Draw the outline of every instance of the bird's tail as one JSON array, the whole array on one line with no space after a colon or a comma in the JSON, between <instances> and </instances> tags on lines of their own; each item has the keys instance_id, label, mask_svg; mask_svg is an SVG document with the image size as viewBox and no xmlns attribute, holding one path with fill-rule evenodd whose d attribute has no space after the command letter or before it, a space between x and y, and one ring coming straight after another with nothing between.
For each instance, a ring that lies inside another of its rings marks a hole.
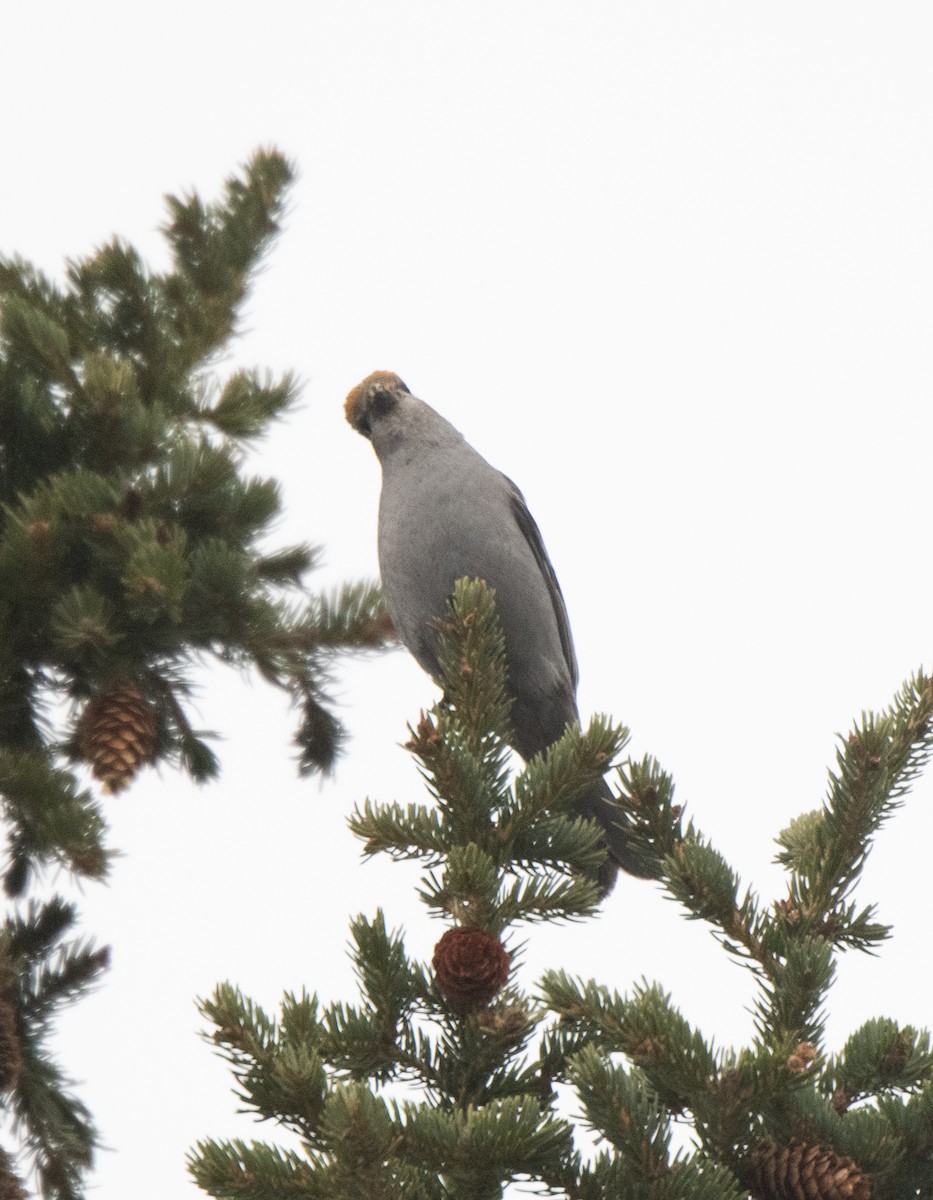
<instances>
[{"instance_id":1,"label":"bird's tail","mask_svg":"<svg viewBox=\"0 0 933 1200\"><path fill-rule=\"evenodd\" d=\"M631 851L627 843L627 836L621 825L622 816L620 807L605 780L601 779L577 799L574 805L575 815L595 821L604 829L607 857L598 870L596 879L604 895L608 895L615 884L619 868L641 879L650 877L645 868Z\"/></svg>"}]
</instances>

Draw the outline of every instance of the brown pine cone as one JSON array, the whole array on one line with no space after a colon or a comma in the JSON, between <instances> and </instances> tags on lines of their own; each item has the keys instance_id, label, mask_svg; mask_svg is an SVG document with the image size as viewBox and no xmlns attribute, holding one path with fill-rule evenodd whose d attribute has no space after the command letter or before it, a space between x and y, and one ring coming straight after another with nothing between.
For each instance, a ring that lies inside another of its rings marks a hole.
<instances>
[{"instance_id":1,"label":"brown pine cone","mask_svg":"<svg viewBox=\"0 0 933 1200\"><path fill-rule=\"evenodd\" d=\"M110 684L88 702L80 718L77 729L78 744L81 755L91 766L93 774L103 783L108 791L116 792L126 787L142 765L154 761L157 727L155 709L136 684L129 681L121 681Z\"/></svg>"},{"instance_id":2,"label":"brown pine cone","mask_svg":"<svg viewBox=\"0 0 933 1200\"><path fill-rule=\"evenodd\" d=\"M872 1193L871 1177L862 1171L852 1159L838 1154L827 1145L811 1145L796 1140L781 1144L767 1142L760 1144L752 1154L758 1200L870 1200Z\"/></svg>"},{"instance_id":3,"label":"brown pine cone","mask_svg":"<svg viewBox=\"0 0 933 1200\"><path fill-rule=\"evenodd\" d=\"M437 985L455 1010L468 1012L484 1006L501 990L508 978L511 956L497 938L485 931L474 927L458 926L446 931L435 947L433 963Z\"/></svg>"}]
</instances>

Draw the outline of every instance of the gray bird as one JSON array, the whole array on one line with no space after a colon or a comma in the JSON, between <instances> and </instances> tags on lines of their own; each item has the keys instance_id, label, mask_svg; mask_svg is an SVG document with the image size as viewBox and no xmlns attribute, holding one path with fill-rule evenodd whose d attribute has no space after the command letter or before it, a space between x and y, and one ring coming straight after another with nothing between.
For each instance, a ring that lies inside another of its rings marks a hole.
<instances>
[{"instance_id":1,"label":"gray bird","mask_svg":"<svg viewBox=\"0 0 933 1200\"><path fill-rule=\"evenodd\" d=\"M378 370L351 390L344 405L348 422L372 443L383 471L378 540L380 569L386 603L399 637L425 671L438 681L439 671L434 621L443 615L458 577L482 578L495 590L497 610L504 634L514 747L526 761L561 737L568 723L579 721L575 697L578 668L563 596L537 527L518 488L476 452L446 419L414 395L396 374ZM619 867L639 874L616 823L619 811L604 780L576 801L576 812L601 824L609 853L597 879L606 894L611 890Z\"/></svg>"}]
</instances>

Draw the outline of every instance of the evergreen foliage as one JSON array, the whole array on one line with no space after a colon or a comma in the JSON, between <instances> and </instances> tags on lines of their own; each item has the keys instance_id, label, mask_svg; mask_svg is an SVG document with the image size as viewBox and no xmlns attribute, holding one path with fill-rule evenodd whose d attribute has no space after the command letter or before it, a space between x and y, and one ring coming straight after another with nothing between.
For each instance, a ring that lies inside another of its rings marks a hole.
<instances>
[{"instance_id":1,"label":"evergreen foliage","mask_svg":"<svg viewBox=\"0 0 933 1200\"><path fill-rule=\"evenodd\" d=\"M409 744L432 796L429 805L364 803L350 820L367 853L419 859L426 865L420 898L448 926L483 931L476 950L451 960L440 938L432 965L410 960L401 933L388 931L383 913L352 922L359 1001L322 1006L311 995L286 996L275 1020L226 983L201 1005L247 1110L297 1132L305 1150L289 1153L258 1142L201 1142L189 1166L199 1185L214 1197L424 1197L433 1200L493 1200L513 1181L573 1200L902 1200L933 1195L933 1057L928 1034L883 1018L868 1022L835 1054L824 1043L824 1013L838 952L873 949L889 932L852 896L873 837L900 801L933 746L933 680L918 673L882 715L865 714L840 747L822 808L797 820L779 839L788 893L770 905L742 886L736 874L674 803L672 779L651 758L619 764L620 804L641 858L688 918L707 921L725 951L758 981L755 1036L747 1047L717 1048L682 1014L660 984L639 983L625 994L551 970L532 999L517 983L513 952L510 980L488 1001L466 986L494 979L481 946L508 946L518 923L591 916L598 900L586 874L600 855L598 829L566 815L574 794L614 764L627 732L601 719L573 731L511 780L506 765L507 702L503 649L491 594L482 584L460 581L443 626L445 698L414 725ZM570 1085L582 1123L599 1137L598 1151L587 1155L576 1143L565 1095L559 1107L555 1084ZM676 1126L690 1134L691 1149L675 1148Z\"/></svg>"},{"instance_id":2,"label":"evergreen foliage","mask_svg":"<svg viewBox=\"0 0 933 1200\"><path fill-rule=\"evenodd\" d=\"M302 584L316 557L308 545L269 549L265 540L281 506L277 482L247 473L245 452L296 402L297 381L242 369L221 380L212 366L234 337L251 278L277 230L292 169L280 153L258 152L213 205L194 195L168 199L169 270L152 272L132 246L117 238L67 266L61 282L19 258L0 258L0 792L8 847L4 886L9 898L22 897L40 868L56 864L85 879L104 879L111 854L99 799L74 770L82 757L111 788L124 786L147 761L172 760L199 782L216 776L219 763L203 732L191 727L186 704L196 663L211 658L255 671L292 696L299 710L296 737L303 771L329 769L339 751L341 730L327 697L329 664L339 651L380 647L389 635L378 591L372 584L348 586L332 597L309 597ZM0 1069L14 1121L34 1155L43 1195L75 1198L95 1140L89 1116L67 1091L43 1048L43 1035L55 1007L79 994L104 967L104 952L61 942L75 914L55 899L12 912L0 943L10 1039L0 1040L19 1065Z\"/></svg>"}]
</instances>

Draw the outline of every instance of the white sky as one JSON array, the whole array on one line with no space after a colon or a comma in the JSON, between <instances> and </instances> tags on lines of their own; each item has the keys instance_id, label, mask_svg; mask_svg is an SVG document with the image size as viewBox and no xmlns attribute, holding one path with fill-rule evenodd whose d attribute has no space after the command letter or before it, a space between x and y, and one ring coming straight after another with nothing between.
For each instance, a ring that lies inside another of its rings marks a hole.
<instances>
[{"instance_id":1,"label":"white sky","mask_svg":"<svg viewBox=\"0 0 933 1200\"><path fill-rule=\"evenodd\" d=\"M259 144L277 143L301 168L286 228L256 285L234 361L300 372L305 406L261 448L255 468L282 479L287 510L279 543L309 538L326 548L318 586L376 573L377 460L341 417L344 393L373 368L394 369L524 489L567 596L581 668L581 711L607 710L633 727L632 753L653 752L672 773L696 823L767 898L783 894L771 839L793 816L820 803L837 733L863 708L883 707L912 669L931 662L930 482L933 297L933 10L925 3L522 2L414 3L115 4L8 5L0 22L4 48L0 246L53 270L118 231L159 265L163 194L195 186L207 200ZM427 958L441 931L413 897L417 868L362 861L344 820L357 799L422 799L416 767L397 744L435 689L403 651L346 668L338 689L353 741L333 783L298 781L289 744L293 723L282 698L218 668L204 675L200 721L224 732L222 781L200 791L166 768L105 805L122 858L108 887L84 888L85 930L113 947L113 971L61 1021L58 1050L112 1150L99 1154L92 1196L194 1197L182 1158L202 1136L278 1137L238 1115L226 1068L200 1040L193 998L227 977L268 1007L304 984L327 1000L357 997L345 950L349 916L384 906L391 926L406 925L409 953ZM719 1043L740 1044L751 1031L749 978L650 884L623 878L598 922L528 931L523 982L556 965L625 990L643 976L664 983L690 1020ZM831 997L830 1048L870 1015L929 1025L927 869L933 780L927 778L883 834L859 892L896 931L880 957L848 956Z\"/></svg>"}]
</instances>

